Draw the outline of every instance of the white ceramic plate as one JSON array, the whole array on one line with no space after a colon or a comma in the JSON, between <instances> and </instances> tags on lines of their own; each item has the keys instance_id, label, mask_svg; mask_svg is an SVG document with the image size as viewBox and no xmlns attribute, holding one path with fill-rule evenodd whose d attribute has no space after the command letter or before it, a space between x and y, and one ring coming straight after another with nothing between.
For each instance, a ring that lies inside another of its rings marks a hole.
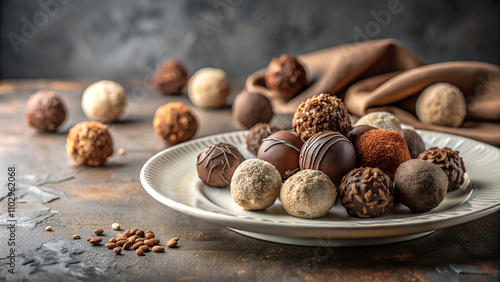
<instances>
[{"instance_id":1,"label":"white ceramic plate","mask_svg":"<svg viewBox=\"0 0 500 282\"><path fill-rule=\"evenodd\" d=\"M466 180L460 189L448 193L445 199L437 208L425 213L413 213L401 204L396 204L391 212L380 217L371 219L359 219L348 216L338 200L326 216L313 220L296 218L286 214L278 200L273 206L264 211L245 211L232 201L229 188L214 188L203 184L197 176L196 157L206 146L220 142L225 142L235 145L246 158L256 157L245 148L247 130L197 139L167 149L157 154L147 161L140 173L141 182L147 192L154 198L165 205L183 213L222 225L242 234L259 239L288 244L326 246L351 246L374 245L398 242L420 237L439 229L470 221L492 213L500 208L500 150L492 146L473 140L443 133L424 131L416 131L422 136L427 148L432 146L447 147L460 151L467 169Z\"/></svg>"}]
</instances>

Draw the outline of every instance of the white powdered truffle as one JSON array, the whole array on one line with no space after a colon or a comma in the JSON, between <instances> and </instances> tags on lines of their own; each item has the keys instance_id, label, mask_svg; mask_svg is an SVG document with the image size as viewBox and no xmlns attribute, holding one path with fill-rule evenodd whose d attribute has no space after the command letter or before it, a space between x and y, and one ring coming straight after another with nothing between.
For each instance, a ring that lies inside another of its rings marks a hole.
<instances>
[{"instance_id":1,"label":"white powdered truffle","mask_svg":"<svg viewBox=\"0 0 500 282\"><path fill-rule=\"evenodd\" d=\"M280 197L283 207L287 213L295 217L311 219L320 217L328 213L334 204L337 196L337 190L334 184L326 174L321 171L308 169L300 171L289 178L283 185L281 190Z\"/></svg>"},{"instance_id":2,"label":"white powdered truffle","mask_svg":"<svg viewBox=\"0 0 500 282\"><path fill-rule=\"evenodd\" d=\"M466 105L464 97L460 89L448 83L436 83L426 88L421 94L417 100L416 105L416 112L420 121L427 124L433 124L451 127L457 127L461 125L467 113L466 110Z\"/></svg>"},{"instance_id":3,"label":"white powdered truffle","mask_svg":"<svg viewBox=\"0 0 500 282\"><path fill-rule=\"evenodd\" d=\"M356 122L355 126L362 125L369 125L377 128L391 130L395 131L399 133L403 136L403 130L400 121L392 114L388 112L382 111L378 111L376 112L372 112L363 116Z\"/></svg>"},{"instance_id":4,"label":"white powdered truffle","mask_svg":"<svg viewBox=\"0 0 500 282\"><path fill-rule=\"evenodd\" d=\"M273 205L280 193L280 189L282 185L281 175L275 167L268 162L258 159L248 159L240 164L235 171L231 180L230 187L233 201L246 210L263 210Z\"/></svg>"},{"instance_id":5,"label":"white powdered truffle","mask_svg":"<svg viewBox=\"0 0 500 282\"><path fill-rule=\"evenodd\" d=\"M202 68L195 73L190 79L188 83L188 94L191 101L195 106L202 108L217 108L224 105L230 89L229 83L226 77L226 74L223 70L214 68Z\"/></svg>"},{"instance_id":6,"label":"white powdered truffle","mask_svg":"<svg viewBox=\"0 0 500 282\"><path fill-rule=\"evenodd\" d=\"M94 83L87 87L83 94L81 105L84 113L90 119L102 122L112 122L118 120L124 112L127 104L127 97L124 88L119 84L113 81L102 80Z\"/></svg>"}]
</instances>

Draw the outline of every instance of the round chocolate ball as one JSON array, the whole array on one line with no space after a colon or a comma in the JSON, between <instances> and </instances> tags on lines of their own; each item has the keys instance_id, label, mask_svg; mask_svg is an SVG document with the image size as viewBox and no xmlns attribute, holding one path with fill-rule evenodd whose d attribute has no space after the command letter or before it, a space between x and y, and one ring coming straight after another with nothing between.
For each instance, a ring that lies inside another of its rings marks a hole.
<instances>
[{"instance_id":1,"label":"round chocolate ball","mask_svg":"<svg viewBox=\"0 0 500 282\"><path fill-rule=\"evenodd\" d=\"M429 150L425 151L418 156L418 158L435 164L439 166L445 173L448 178L449 182L447 191L451 191L459 189L464 182L464 176L466 169L463 160L459 155L459 151L454 151L447 147L441 148L435 147L431 147Z\"/></svg>"},{"instance_id":2,"label":"round chocolate ball","mask_svg":"<svg viewBox=\"0 0 500 282\"><path fill-rule=\"evenodd\" d=\"M412 159L400 165L395 175L394 181L399 201L413 212L426 212L438 206L444 199L447 193L448 179L445 173L436 165L426 161L418 159Z\"/></svg>"},{"instance_id":3,"label":"round chocolate ball","mask_svg":"<svg viewBox=\"0 0 500 282\"><path fill-rule=\"evenodd\" d=\"M378 111L376 112L372 112L367 114L363 116L356 122L355 126L362 125L369 125L377 128L384 129L392 130L397 132L403 136L403 130L400 121L391 113L383 111Z\"/></svg>"},{"instance_id":4,"label":"round chocolate ball","mask_svg":"<svg viewBox=\"0 0 500 282\"><path fill-rule=\"evenodd\" d=\"M161 93L165 95L170 95L177 94L181 93L184 88L187 84L188 78L187 72L184 66L177 60L172 59L168 59L163 62L156 70L154 75L151 79L150 83Z\"/></svg>"},{"instance_id":5,"label":"round chocolate ball","mask_svg":"<svg viewBox=\"0 0 500 282\"><path fill-rule=\"evenodd\" d=\"M113 153L113 141L106 125L98 122L80 122L71 128L67 137L66 147L67 153L72 160L78 165L99 166L105 162Z\"/></svg>"},{"instance_id":6,"label":"round chocolate ball","mask_svg":"<svg viewBox=\"0 0 500 282\"><path fill-rule=\"evenodd\" d=\"M307 140L302 147L299 160L299 165L301 170L308 169L320 170L327 174L335 185L337 188L340 184L344 175L345 175L355 167L356 163L356 153L354 148L350 141L344 136L337 132L325 131L317 134Z\"/></svg>"},{"instance_id":7,"label":"round chocolate ball","mask_svg":"<svg viewBox=\"0 0 500 282\"><path fill-rule=\"evenodd\" d=\"M153 126L157 134L170 145L174 145L191 139L195 135L198 125L196 119L190 111L189 107L180 102L172 102L158 108L155 114L153 122Z\"/></svg>"},{"instance_id":8,"label":"round chocolate ball","mask_svg":"<svg viewBox=\"0 0 500 282\"><path fill-rule=\"evenodd\" d=\"M355 144L357 155L358 166L369 167L377 167L393 179L395 173L400 164L410 159L410 154L405 140L400 134L392 130L380 129L374 129L365 133L358 138Z\"/></svg>"},{"instance_id":9,"label":"round chocolate ball","mask_svg":"<svg viewBox=\"0 0 500 282\"><path fill-rule=\"evenodd\" d=\"M303 89L307 86L307 81L305 69L295 57L283 53L280 57L272 59L265 72L265 82L267 87L276 91L285 99L289 100L298 94Z\"/></svg>"},{"instance_id":10,"label":"round chocolate ball","mask_svg":"<svg viewBox=\"0 0 500 282\"><path fill-rule=\"evenodd\" d=\"M83 94L81 104L84 113L88 118L102 122L112 122L117 120L124 114L127 104L127 96L123 86L113 81L103 80L94 83L87 87Z\"/></svg>"},{"instance_id":11,"label":"round chocolate ball","mask_svg":"<svg viewBox=\"0 0 500 282\"><path fill-rule=\"evenodd\" d=\"M344 104L341 99L326 93L320 93L322 94L316 95L300 104L293 118L292 125L294 129L298 134L301 139L305 141L317 133L325 131L335 131L340 133L345 136L352 128L350 117Z\"/></svg>"},{"instance_id":12,"label":"round chocolate ball","mask_svg":"<svg viewBox=\"0 0 500 282\"><path fill-rule=\"evenodd\" d=\"M197 171L199 177L205 184L216 187L225 187L229 185L235 170L244 160L244 158L237 148L230 144L221 142L219 143L207 146L204 150L197 155Z\"/></svg>"},{"instance_id":13,"label":"round chocolate ball","mask_svg":"<svg viewBox=\"0 0 500 282\"><path fill-rule=\"evenodd\" d=\"M368 125L356 125L358 126L354 126L352 130L348 132L346 137L350 140L352 144L355 144L357 140L360 136L366 132L376 128L377 127L375 127Z\"/></svg>"},{"instance_id":14,"label":"round chocolate ball","mask_svg":"<svg viewBox=\"0 0 500 282\"><path fill-rule=\"evenodd\" d=\"M273 133L282 130L275 126L267 123L259 123L250 128L249 132L246 137L246 141L247 149L252 153L257 156L259 148L262 142L262 139L266 138Z\"/></svg>"},{"instance_id":15,"label":"round chocolate ball","mask_svg":"<svg viewBox=\"0 0 500 282\"><path fill-rule=\"evenodd\" d=\"M280 192L280 197L283 207L288 214L296 217L309 219L318 218L327 214L334 204L337 196L337 191L335 186L327 175L319 170L303 170L295 174L285 181Z\"/></svg>"},{"instance_id":16,"label":"round chocolate ball","mask_svg":"<svg viewBox=\"0 0 500 282\"><path fill-rule=\"evenodd\" d=\"M394 204L393 200L394 190L393 184L390 178L378 168L362 167L351 170L343 179L339 189L339 196L342 204L350 216L362 218L369 218L378 217L387 212Z\"/></svg>"},{"instance_id":17,"label":"round chocolate ball","mask_svg":"<svg viewBox=\"0 0 500 282\"><path fill-rule=\"evenodd\" d=\"M299 165L299 161L300 151L303 145L303 141L291 132L289 131L278 131L263 139L257 155L257 157L274 165L279 172L283 180L285 180L300 170Z\"/></svg>"},{"instance_id":18,"label":"round chocolate ball","mask_svg":"<svg viewBox=\"0 0 500 282\"><path fill-rule=\"evenodd\" d=\"M409 151L410 153L410 157L413 159L418 158L418 157L421 153L425 151L425 145L422 139L418 133L413 130L409 129L404 129L403 132L403 136L408 146Z\"/></svg>"},{"instance_id":19,"label":"round chocolate ball","mask_svg":"<svg viewBox=\"0 0 500 282\"><path fill-rule=\"evenodd\" d=\"M234 202L246 210L263 210L273 205L279 195L282 184L282 180L280 175L276 168L268 162L258 159L248 159L241 163L234 172L230 187L232 198Z\"/></svg>"},{"instance_id":20,"label":"round chocolate ball","mask_svg":"<svg viewBox=\"0 0 500 282\"><path fill-rule=\"evenodd\" d=\"M259 123L269 123L273 116L273 109L271 103L267 97L259 93L253 92L248 92L244 91L238 94L233 103L232 110L233 115L236 119L239 122L247 128L250 128Z\"/></svg>"},{"instance_id":21,"label":"round chocolate ball","mask_svg":"<svg viewBox=\"0 0 500 282\"><path fill-rule=\"evenodd\" d=\"M41 90L30 96L27 102L27 107L25 117L28 125L42 132L54 132L65 119L66 115L65 107L62 100L57 92L48 90Z\"/></svg>"},{"instance_id":22,"label":"round chocolate ball","mask_svg":"<svg viewBox=\"0 0 500 282\"><path fill-rule=\"evenodd\" d=\"M439 125L451 127L457 127L461 125L467 114L466 103L464 96L460 89L453 85L448 83L436 83L426 88L420 95L416 103L416 112L419 119L422 123Z\"/></svg>"},{"instance_id":23,"label":"round chocolate ball","mask_svg":"<svg viewBox=\"0 0 500 282\"><path fill-rule=\"evenodd\" d=\"M189 98L194 105L201 108L218 108L224 105L230 91L230 85L227 79L226 74L223 70L214 68L202 68L193 74L188 83L188 92Z\"/></svg>"}]
</instances>

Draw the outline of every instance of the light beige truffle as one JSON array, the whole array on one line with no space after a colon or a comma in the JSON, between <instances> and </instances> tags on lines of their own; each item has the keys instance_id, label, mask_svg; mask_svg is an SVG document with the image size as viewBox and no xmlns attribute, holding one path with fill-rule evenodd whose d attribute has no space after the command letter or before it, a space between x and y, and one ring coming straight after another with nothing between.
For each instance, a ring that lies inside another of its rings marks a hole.
<instances>
[{"instance_id":1,"label":"light beige truffle","mask_svg":"<svg viewBox=\"0 0 500 282\"><path fill-rule=\"evenodd\" d=\"M214 68L202 68L195 73L190 79L188 83L188 94L191 101L195 106L202 108L218 108L224 105L230 89L229 83L226 77L226 74L223 70Z\"/></svg>"},{"instance_id":2,"label":"light beige truffle","mask_svg":"<svg viewBox=\"0 0 500 282\"><path fill-rule=\"evenodd\" d=\"M355 126L362 125L369 125L381 129L393 130L399 133L403 136L404 133L399 120L392 114L388 112L384 111L378 111L376 112L372 112L367 114L363 116L356 122Z\"/></svg>"},{"instance_id":3,"label":"light beige truffle","mask_svg":"<svg viewBox=\"0 0 500 282\"><path fill-rule=\"evenodd\" d=\"M125 90L121 85L113 81L102 80L92 84L84 91L81 104L84 114L90 119L102 122L112 122L118 120L124 112L127 104L127 99Z\"/></svg>"},{"instance_id":4,"label":"light beige truffle","mask_svg":"<svg viewBox=\"0 0 500 282\"><path fill-rule=\"evenodd\" d=\"M258 159L248 159L240 164L235 171L231 180L230 187L233 201L244 209L247 210L263 210L273 205L280 193L280 189L282 185L281 175L275 167L268 162Z\"/></svg>"},{"instance_id":5,"label":"light beige truffle","mask_svg":"<svg viewBox=\"0 0 500 282\"><path fill-rule=\"evenodd\" d=\"M287 213L295 217L311 219L320 217L328 213L334 204L336 199L337 193L336 187L327 175L321 171L307 169L299 172L290 177L283 185L281 190L280 197L283 207Z\"/></svg>"},{"instance_id":6,"label":"light beige truffle","mask_svg":"<svg viewBox=\"0 0 500 282\"><path fill-rule=\"evenodd\" d=\"M457 127L461 125L467 113L465 100L463 95L459 88L448 83L436 83L426 88L421 94L417 100L416 105L416 112L420 121L427 124L433 124L451 127Z\"/></svg>"}]
</instances>

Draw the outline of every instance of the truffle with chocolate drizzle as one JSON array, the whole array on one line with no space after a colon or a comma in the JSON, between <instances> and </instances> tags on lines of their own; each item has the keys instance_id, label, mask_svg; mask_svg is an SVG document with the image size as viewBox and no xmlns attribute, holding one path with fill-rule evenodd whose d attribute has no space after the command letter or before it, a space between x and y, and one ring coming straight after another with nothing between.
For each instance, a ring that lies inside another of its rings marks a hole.
<instances>
[{"instance_id":1,"label":"truffle with chocolate drizzle","mask_svg":"<svg viewBox=\"0 0 500 282\"><path fill-rule=\"evenodd\" d=\"M205 184L216 187L225 187L229 185L235 170L244 160L244 158L237 148L230 144L222 142L207 146L204 150L197 155L197 169L199 177Z\"/></svg>"},{"instance_id":2,"label":"truffle with chocolate drizzle","mask_svg":"<svg viewBox=\"0 0 500 282\"><path fill-rule=\"evenodd\" d=\"M282 180L285 180L300 170L299 165L300 150L304 142L296 135L289 131L279 131L270 135L269 137L262 139L262 143L259 149L257 156L260 159L268 162L275 166L280 173Z\"/></svg>"}]
</instances>

